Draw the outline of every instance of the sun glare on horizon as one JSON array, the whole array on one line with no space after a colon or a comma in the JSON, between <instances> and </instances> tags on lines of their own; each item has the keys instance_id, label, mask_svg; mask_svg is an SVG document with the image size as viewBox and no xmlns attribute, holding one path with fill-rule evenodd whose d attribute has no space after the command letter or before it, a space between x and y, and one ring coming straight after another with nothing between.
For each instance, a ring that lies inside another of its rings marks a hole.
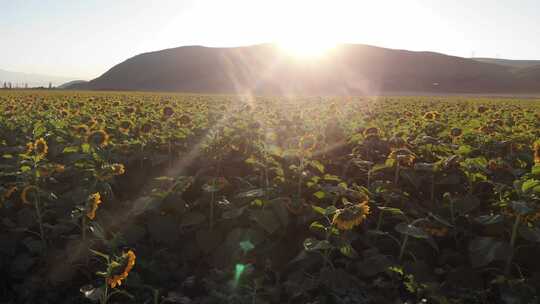
<instances>
[{"instance_id":1,"label":"sun glare on horizon","mask_svg":"<svg viewBox=\"0 0 540 304\"><path fill-rule=\"evenodd\" d=\"M333 49L337 46L337 42L328 41L323 39L319 40L310 40L300 39L296 40L290 39L285 39L276 42L276 45L286 54L293 57L301 59L308 59L317 57L321 57L326 55Z\"/></svg>"}]
</instances>

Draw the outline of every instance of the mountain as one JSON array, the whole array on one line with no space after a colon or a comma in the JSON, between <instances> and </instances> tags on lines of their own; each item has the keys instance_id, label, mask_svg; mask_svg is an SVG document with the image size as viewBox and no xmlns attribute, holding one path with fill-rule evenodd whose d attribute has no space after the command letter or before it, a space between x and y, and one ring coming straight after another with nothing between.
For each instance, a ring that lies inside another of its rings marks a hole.
<instances>
[{"instance_id":1,"label":"mountain","mask_svg":"<svg viewBox=\"0 0 540 304\"><path fill-rule=\"evenodd\" d=\"M213 48L198 46L188 46L141 54L131 58L115 66L99 77L84 84L70 86L71 89L171 91L202 93L304 94L310 95L325 94L376 94L388 92L493 93L540 92L540 75L532 71L524 73L512 67L430 52L417 52L389 49L366 45L346 44L339 46L326 56L312 59L300 59L289 56L271 43L253 46L229 48Z\"/></svg>"},{"instance_id":2,"label":"mountain","mask_svg":"<svg viewBox=\"0 0 540 304\"><path fill-rule=\"evenodd\" d=\"M513 60L505 59L485 58L471 58L474 60L482 62L496 64L504 66L506 66L518 69L524 68L528 68L536 66L540 66L540 60Z\"/></svg>"},{"instance_id":3,"label":"mountain","mask_svg":"<svg viewBox=\"0 0 540 304\"><path fill-rule=\"evenodd\" d=\"M66 89L73 86L79 85L83 85L89 81L83 80L74 80L66 83L62 84L58 86L57 87L57 88L62 89Z\"/></svg>"},{"instance_id":4,"label":"mountain","mask_svg":"<svg viewBox=\"0 0 540 304\"><path fill-rule=\"evenodd\" d=\"M57 86L67 82L74 79L70 78L57 76L34 74L22 73L3 70L0 69L0 87L4 82L11 83L13 87L17 86L22 88L26 84L30 87L48 87L50 82L53 86Z\"/></svg>"}]
</instances>

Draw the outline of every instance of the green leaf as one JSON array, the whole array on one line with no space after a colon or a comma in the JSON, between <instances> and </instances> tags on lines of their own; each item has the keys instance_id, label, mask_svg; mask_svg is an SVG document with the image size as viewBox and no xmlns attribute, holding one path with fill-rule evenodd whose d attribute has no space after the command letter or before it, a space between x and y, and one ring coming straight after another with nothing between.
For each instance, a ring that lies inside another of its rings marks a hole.
<instances>
[{"instance_id":1,"label":"green leaf","mask_svg":"<svg viewBox=\"0 0 540 304\"><path fill-rule=\"evenodd\" d=\"M316 221L312 223L311 222L310 229L311 230L324 232L326 229L326 227L319 222L318 221Z\"/></svg>"},{"instance_id":2,"label":"green leaf","mask_svg":"<svg viewBox=\"0 0 540 304\"><path fill-rule=\"evenodd\" d=\"M536 165L532 167L531 172L532 174L536 176L540 176L540 165Z\"/></svg>"},{"instance_id":3,"label":"green leaf","mask_svg":"<svg viewBox=\"0 0 540 304\"><path fill-rule=\"evenodd\" d=\"M79 151L79 147L77 146L68 146L63 149L63 153L75 153Z\"/></svg>"},{"instance_id":4,"label":"green leaf","mask_svg":"<svg viewBox=\"0 0 540 304\"><path fill-rule=\"evenodd\" d=\"M482 225L491 225L499 223L503 221L504 220L503 216L502 216L498 214L493 214L489 215L485 215L479 216L476 218L475 217L475 221Z\"/></svg>"},{"instance_id":5,"label":"green leaf","mask_svg":"<svg viewBox=\"0 0 540 304\"><path fill-rule=\"evenodd\" d=\"M332 247L329 241L325 240L319 240L312 238L306 238L303 244L306 251L311 251L324 250L332 248Z\"/></svg>"},{"instance_id":6,"label":"green leaf","mask_svg":"<svg viewBox=\"0 0 540 304\"><path fill-rule=\"evenodd\" d=\"M323 199L325 196L326 195L325 192L321 191L318 191L313 194L313 195L319 199Z\"/></svg>"},{"instance_id":7,"label":"green leaf","mask_svg":"<svg viewBox=\"0 0 540 304\"><path fill-rule=\"evenodd\" d=\"M227 210L222 213L222 218L228 220L237 218L241 216L244 212L247 207L248 206L244 206L240 208L235 208L228 210Z\"/></svg>"},{"instance_id":8,"label":"green leaf","mask_svg":"<svg viewBox=\"0 0 540 304\"><path fill-rule=\"evenodd\" d=\"M401 209L397 208L389 207L376 207L381 211L390 213L394 215L404 215L404 213Z\"/></svg>"},{"instance_id":9,"label":"green leaf","mask_svg":"<svg viewBox=\"0 0 540 304\"><path fill-rule=\"evenodd\" d=\"M429 235L423 230L422 229L410 224L404 223L406 222L401 222L395 226L395 230L400 233L403 234L411 236L415 238L425 239L429 239Z\"/></svg>"},{"instance_id":10,"label":"green leaf","mask_svg":"<svg viewBox=\"0 0 540 304\"><path fill-rule=\"evenodd\" d=\"M540 192L540 180L533 179L529 179L524 182L521 187L521 190L526 193L532 190L534 190L534 192Z\"/></svg>"},{"instance_id":11,"label":"green leaf","mask_svg":"<svg viewBox=\"0 0 540 304\"><path fill-rule=\"evenodd\" d=\"M534 242L540 242L540 229L537 227L530 227L523 225L519 228L519 232L520 236L529 241Z\"/></svg>"},{"instance_id":12,"label":"green leaf","mask_svg":"<svg viewBox=\"0 0 540 304\"><path fill-rule=\"evenodd\" d=\"M517 214L524 215L525 215L535 210L529 207L527 203L523 201L512 201L510 202L510 206Z\"/></svg>"},{"instance_id":13,"label":"green leaf","mask_svg":"<svg viewBox=\"0 0 540 304\"><path fill-rule=\"evenodd\" d=\"M81 145L82 152L85 153L89 153L90 151L90 145L87 143L85 143Z\"/></svg>"},{"instance_id":14,"label":"green leaf","mask_svg":"<svg viewBox=\"0 0 540 304\"><path fill-rule=\"evenodd\" d=\"M508 244L491 237L478 237L469 242L469 252L471 263L473 267L483 267L496 260L503 260L507 257L510 252L510 249Z\"/></svg>"},{"instance_id":15,"label":"green leaf","mask_svg":"<svg viewBox=\"0 0 540 304\"><path fill-rule=\"evenodd\" d=\"M322 164L318 161L316 160L314 160L310 162L310 165L317 169L320 173L324 173L325 169L324 165Z\"/></svg>"},{"instance_id":16,"label":"green leaf","mask_svg":"<svg viewBox=\"0 0 540 304\"><path fill-rule=\"evenodd\" d=\"M105 258L103 259L109 260L110 256L106 254L96 250L90 249L89 248L90 252L91 252L96 255Z\"/></svg>"},{"instance_id":17,"label":"green leaf","mask_svg":"<svg viewBox=\"0 0 540 304\"><path fill-rule=\"evenodd\" d=\"M185 227L197 225L202 223L206 221L206 216L203 214L199 212L195 211L191 211L191 212L184 214L181 219L180 226L181 227Z\"/></svg>"},{"instance_id":18,"label":"green leaf","mask_svg":"<svg viewBox=\"0 0 540 304\"><path fill-rule=\"evenodd\" d=\"M239 245L244 254L245 254L250 251L254 249L255 247L255 246L251 241L247 240L239 243Z\"/></svg>"},{"instance_id":19,"label":"green leaf","mask_svg":"<svg viewBox=\"0 0 540 304\"><path fill-rule=\"evenodd\" d=\"M271 210L255 210L251 212L250 218L253 220L258 224L267 232L271 234L279 229L281 225L280 226L280 221L276 216Z\"/></svg>"},{"instance_id":20,"label":"green leaf","mask_svg":"<svg viewBox=\"0 0 540 304\"><path fill-rule=\"evenodd\" d=\"M265 193L264 189L260 188L259 189L255 189L244 192L242 192L236 195L237 198L251 198L262 197L266 194Z\"/></svg>"},{"instance_id":21,"label":"green leaf","mask_svg":"<svg viewBox=\"0 0 540 304\"><path fill-rule=\"evenodd\" d=\"M351 258L356 258L359 256L356 250L349 244L345 244L339 248L339 251L345 256Z\"/></svg>"}]
</instances>

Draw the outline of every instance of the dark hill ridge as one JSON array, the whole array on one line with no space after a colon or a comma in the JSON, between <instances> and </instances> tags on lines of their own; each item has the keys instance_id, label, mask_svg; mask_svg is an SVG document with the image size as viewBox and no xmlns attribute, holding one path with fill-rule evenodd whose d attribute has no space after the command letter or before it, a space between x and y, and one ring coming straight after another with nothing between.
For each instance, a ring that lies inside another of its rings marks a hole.
<instances>
[{"instance_id":1,"label":"dark hill ridge","mask_svg":"<svg viewBox=\"0 0 540 304\"><path fill-rule=\"evenodd\" d=\"M188 46L141 54L131 58L115 66L99 77L87 83L72 85L71 89L117 90L172 91L202 93L305 94L376 94L386 92L496 93L523 93L540 92L540 74L536 69L528 68L522 70L507 66L429 52L417 52L388 49L365 45L340 45L328 56L310 60L299 60L286 55L271 43L253 46L229 48L213 48L198 46Z\"/></svg>"}]
</instances>

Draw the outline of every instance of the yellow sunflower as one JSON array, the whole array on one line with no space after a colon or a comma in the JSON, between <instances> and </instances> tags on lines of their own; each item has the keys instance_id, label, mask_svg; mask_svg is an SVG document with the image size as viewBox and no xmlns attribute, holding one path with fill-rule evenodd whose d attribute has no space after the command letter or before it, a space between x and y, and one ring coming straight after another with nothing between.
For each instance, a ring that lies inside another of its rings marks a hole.
<instances>
[{"instance_id":1,"label":"yellow sunflower","mask_svg":"<svg viewBox=\"0 0 540 304\"><path fill-rule=\"evenodd\" d=\"M80 136L87 136L89 132L90 128L86 125L84 124L83 124L76 126L75 129L76 134Z\"/></svg>"},{"instance_id":2,"label":"yellow sunflower","mask_svg":"<svg viewBox=\"0 0 540 304\"><path fill-rule=\"evenodd\" d=\"M34 149L37 156L41 158L45 157L48 152L48 147L47 142L42 138L37 139L34 144Z\"/></svg>"},{"instance_id":3,"label":"yellow sunflower","mask_svg":"<svg viewBox=\"0 0 540 304\"><path fill-rule=\"evenodd\" d=\"M88 218L92 220L95 218L96 212L98 208L98 205L102 203L101 198L101 196L99 192L97 192L89 196L88 201L89 206L88 207L87 214L86 214Z\"/></svg>"},{"instance_id":4,"label":"yellow sunflower","mask_svg":"<svg viewBox=\"0 0 540 304\"><path fill-rule=\"evenodd\" d=\"M380 132L378 128L376 127L371 127L369 128L368 128L363 132L366 139L378 139L380 135Z\"/></svg>"},{"instance_id":5,"label":"yellow sunflower","mask_svg":"<svg viewBox=\"0 0 540 304\"><path fill-rule=\"evenodd\" d=\"M9 199L18 189L17 186L12 186L3 194L5 195L3 195L5 199Z\"/></svg>"},{"instance_id":6,"label":"yellow sunflower","mask_svg":"<svg viewBox=\"0 0 540 304\"><path fill-rule=\"evenodd\" d=\"M534 158L534 162L535 164L540 165L540 140L533 144Z\"/></svg>"},{"instance_id":7,"label":"yellow sunflower","mask_svg":"<svg viewBox=\"0 0 540 304\"><path fill-rule=\"evenodd\" d=\"M119 274L115 274L111 277L106 279L107 284L112 288L116 288L116 287L121 285L123 280L125 280L128 276L130 271L131 271L135 264L136 256L132 250L127 251L129 252L123 254L121 258L123 266L123 268Z\"/></svg>"},{"instance_id":8,"label":"yellow sunflower","mask_svg":"<svg viewBox=\"0 0 540 304\"><path fill-rule=\"evenodd\" d=\"M350 230L356 226L361 224L367 217L370 213L370 209L367 200L360 203L354 205L350 203L346 203L343 209L339 209L335 214L333 218L333 223L338 229L343 230Z\"/></svg>"},{"instance_id":9,"label":"yellow sunflower","mask_svg":"<svg viewBox=\"0 0 540 304\"><path fill-rule=\"evenodd\" d=\"M123 175L125 172L125 168L123 164L120 164L116 163L111 165L111 168L113 175Z\"/></svg>"},{"instance_id":10,"label":"yellow sunflower","mask_svg":"<svg viewBox=\"0 0 540 304\"><path fill-rule=\"evenodd\" d=\"M97 130L93 132L87 137L87 142L91 144L92 145L99 147L104 147L108 145L109 139L109 135L103 130Z\"/></svg>"}]
</instances>

